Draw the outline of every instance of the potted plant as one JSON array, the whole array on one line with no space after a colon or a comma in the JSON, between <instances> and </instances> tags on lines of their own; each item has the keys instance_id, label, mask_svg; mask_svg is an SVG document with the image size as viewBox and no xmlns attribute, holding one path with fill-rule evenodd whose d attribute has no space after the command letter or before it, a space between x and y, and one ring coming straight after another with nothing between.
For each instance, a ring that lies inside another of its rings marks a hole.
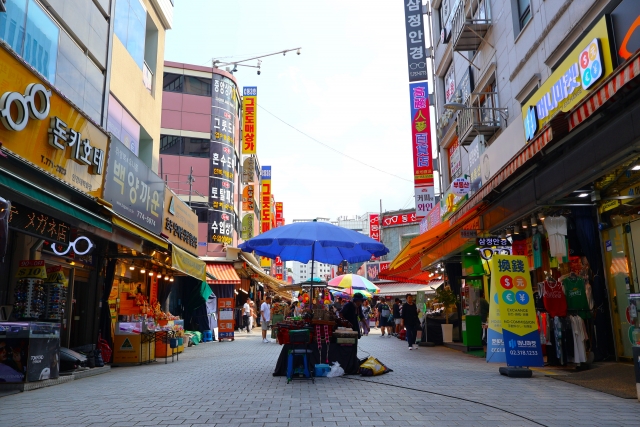
<instances>
[{"instance_id":1,"label":"potted plant","mask_svg":"<svg viewBox=\"0 0 640 427\"><path fill-rule=\"evenodd\" d=\"M442 329L443 337L443 342L448 343L453 341L452 337L453 333L453 325L448 323L449 312L450 312L449 308L453 306L455 307L457 302L457 297L448 285L436 290L436 300L443 305L444 309L445 320L445 324L441 325Z\"/></svg>"}]
</instances>

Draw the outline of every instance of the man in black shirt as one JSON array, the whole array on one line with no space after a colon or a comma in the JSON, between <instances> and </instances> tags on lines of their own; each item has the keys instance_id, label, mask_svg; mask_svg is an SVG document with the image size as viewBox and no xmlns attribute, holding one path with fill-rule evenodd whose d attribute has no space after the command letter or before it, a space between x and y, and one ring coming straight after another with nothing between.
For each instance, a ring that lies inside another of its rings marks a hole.
<instances>
[{"instance_id":1,"label":"man in black shirt","mask_svg":"<svg viewBox=\"0 0 640 427\"><path fill-rule=\"evenodd\" d=\"M418 311L417 307L413 301L413 297L411 294L407 294L406 297L407 302L402 306L402 317L407 333L408 349L412 350L416 340L417 330L420 324L418 316Z\"/></svg>"},{"instance_id":2,"label":"man in black shirt","mask_svg":"<svg viewBox=\"0 0 640 427\"><path fill-rule=\"evenodd\" d=\"M353 330L358 332L358 338L362 337L361 336L360 329L360 320L363 319L363 315L361 307L365 299L363 295L358 292L353 295L352 301L347 302L342 308L340 312L340 316L351 324Z\"/></svg>"}]
</instances>

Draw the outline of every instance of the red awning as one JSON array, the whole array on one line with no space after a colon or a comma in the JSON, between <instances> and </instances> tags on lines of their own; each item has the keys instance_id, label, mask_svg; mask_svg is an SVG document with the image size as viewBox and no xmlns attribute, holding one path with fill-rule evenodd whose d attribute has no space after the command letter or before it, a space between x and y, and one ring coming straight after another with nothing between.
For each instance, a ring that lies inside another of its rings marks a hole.
<instances>
[{"instance_id":1,"label":"red awning","mask_svg":"<svg viewBox=\"0 0 640 427\"><path fill-rule=\"evenodd\" d=\"M228 284L239 285L241 284L241 280L232 264L208 263L206 265L206 270L207 274L212 276L216 278L216 280L211 279L207 277L207 283L212 284Z\"/></svg>"}]
</instances>

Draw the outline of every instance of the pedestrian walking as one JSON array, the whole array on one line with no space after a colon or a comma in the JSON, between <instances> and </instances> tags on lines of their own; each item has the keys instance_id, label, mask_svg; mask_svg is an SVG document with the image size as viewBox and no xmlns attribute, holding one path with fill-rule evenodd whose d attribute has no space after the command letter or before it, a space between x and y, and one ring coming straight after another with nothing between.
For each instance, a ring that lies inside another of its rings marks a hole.
<instances>
[{"instance_id":1,"label":"pedestrian walking","mask_svg":"<svg viewBox=\"0 0 640 427\"><path fill-rule=\"evenodd\" d=\"M368 336L369 332L370 332L369 321L369 316L371 311L371 307L368 300L364 300L362 307L362 312L363 318L361 322L361 327L362 335L367 336Z\"/></svg>"},{"instance_id":2,"label":"pedestrian walking","mask_svg":"<svg viewBox=\"0 0 640 427\"><path fill-rule=\"evenodd\" d=\"M393 316L395 328L395 336L398 336L402 330L403 326L402 324L401 309L402 304L400 299L395 297L395 301L393 307Z\"/></svg>"},{"instance_id":3,"label":"pedestrian walking","mask_svg":"<svg viewBox=\"0 0 640 427\"><path fill-rule=\"evenodd\" d=\"M255 308L255 304L250 298L249 302L250 306L250 315L249 320L250 330L253 330L255 322L257 317Z\"/></svg>"},{"instance_id":4,"label":"pedestrian walking","mask_svg":"<svg viewBox=\"0 0 640 427\"><path fill-rule=\"evenodd\" d=\"M381 337L384 337L386 331L387 336L390 337L392 336L394 324L391 310L388 304L383 300L381 300L376 307L378 314L379 318L379 322L382 333Z\"/></svg>"},{"instance_id":5,"label":"pedestrian walking","mask_svg":"<svg viewBox=\"0 0 640 427\"><path fill-rule=\"evenodd\" d=\"M413 296L410 294L406 294L406 303L402 307L402 317L407 332L406 332L409 350L413 349L416 340L417 330L420 324L418 316L418 310L413 300Z\"/></svg>"},{"instance_id":6,"label":"pedestrian walking","mask_svg":"<svg viewBox=\"0 0 640 427\"><path fill-rule=\"evenodd\" d=\"M334 303L333 302L332 307L336 313L338 313L342 310L343 304L343 299L342 297L338 297Z\"/></svg>"},{"instance_id":7,"label":"pedestrian walking","mask_svg":"<svg viewBox=\"0 0 640 427\"><path fill-rule=\"evenodd\" d=\"M243 306L242 313L243 325L243 329L247 328L246 329L247 333L250 333L251 329L249 321L251 309L250 304L250 298L248 298L245 302Z\"/></svg>"},{"instance_id":8,"label":"pedestrian walking","mask_svg":"<svg viewBox=\"0 0 640 427\"><path fill-rule=\"evenodd\" d=\"M261 305L261 327L262 333L263 343L267 343L271 342L266 336L271 318L271 306L270 308L271 301L271 297L267 296L265 300Z\"/></svg>"}]
</instances>

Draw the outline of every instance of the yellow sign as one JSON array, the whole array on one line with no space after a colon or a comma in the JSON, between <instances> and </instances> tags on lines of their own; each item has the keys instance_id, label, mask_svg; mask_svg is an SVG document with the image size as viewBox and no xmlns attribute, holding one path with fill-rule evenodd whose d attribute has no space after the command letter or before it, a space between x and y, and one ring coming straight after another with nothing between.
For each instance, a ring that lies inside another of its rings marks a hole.
<instances>
[{"instance_id":1,"label":"yellow sign","mask_svg":"<svg viewBox=\"0 0 640 427\"><path fill-rule=\"evenodd\" d=\"M46 269L44 260L23 260L19 262L19 267L16 273L15 278L33 278L46 279L47 277Z\"/></svg>"},{"instance_id":2,"label":"yellow sign","mask_svg":"<svg viewBox=\"0 0 640 427\"><path fill-rule=\"evenodd\" d=\"M4 149L30 162L34 166L50 174L82 192L95 197L101 197L108 142L107 135L58 94L50 85L42 80L3 47L0 47L0 96L2 100L0 107L0 140Z\"/></svg>"},{"instance_id":3,"label":"yellow sign","mask_svg":"<svg viewBox=\"0 0 640 427\"><path fill-rule=\"evenodd\" d=\"M243 137L242 148L242 154L251 155L251 154L255 155L257 150L257 87L244 87L243 91L242 112L243 110L242 133Z\"/></svg>"},{"instance_id":4,"label":"yellow sign","mask_svg":"<svg viewBox=\"0 0 640 427\"><path fill-rule=\"evenodd\" d=\"M162 228L162 232L172 244L180 247L197 256L198 240L198 217L184 202L167 187L165 185L164 198L164 223Z\"/></svg>"},{"instance_id":5,"label":"yellow sign","mask_svg":"<svg viewBox=\"0 0 640 427\"><path fill-rule=\"evenodd\" d=\"M260 260L260 266L264 268L270 268L271 266L271 259L266 257L262 257L261 255Z\"/></svg>"},{"instance_id":6,"label":"yellow sign","mask_svg":"<svg viewBox=\"0 0 640 427\"><path fill-rule=\"evenodd\" d=\"M620 205L620 201L616 199L612 200L610 200L602 202L599 207L599 211L601 214L617 207Z\"/></svg>"},{"instance_id":7,"label":"yellow sign","mask_svg":"<svg viewBox=\"0 0 640 427\"><path fill-rule=\"evenodd\" d=\"M549 77L545 82L522 107L522 115L524 123L526 141L531 141L542 127L544 127L555 114L561 111L567 112L575 106L597 86L595 84L613 72L613 66L607 24L607 17L603 17Z\"/></svg>"},{"instance_id":8,"label":"yellow sign","mask_svg":"<svg viewBox=\"0 0 640 427\"><path fill-rule=\"evenodd\" d=\"M182 250L176 246L172 246L172 268L200 280L205 281L206 279L206 267L205 262Z\"/></svg>"}]
</instances>

